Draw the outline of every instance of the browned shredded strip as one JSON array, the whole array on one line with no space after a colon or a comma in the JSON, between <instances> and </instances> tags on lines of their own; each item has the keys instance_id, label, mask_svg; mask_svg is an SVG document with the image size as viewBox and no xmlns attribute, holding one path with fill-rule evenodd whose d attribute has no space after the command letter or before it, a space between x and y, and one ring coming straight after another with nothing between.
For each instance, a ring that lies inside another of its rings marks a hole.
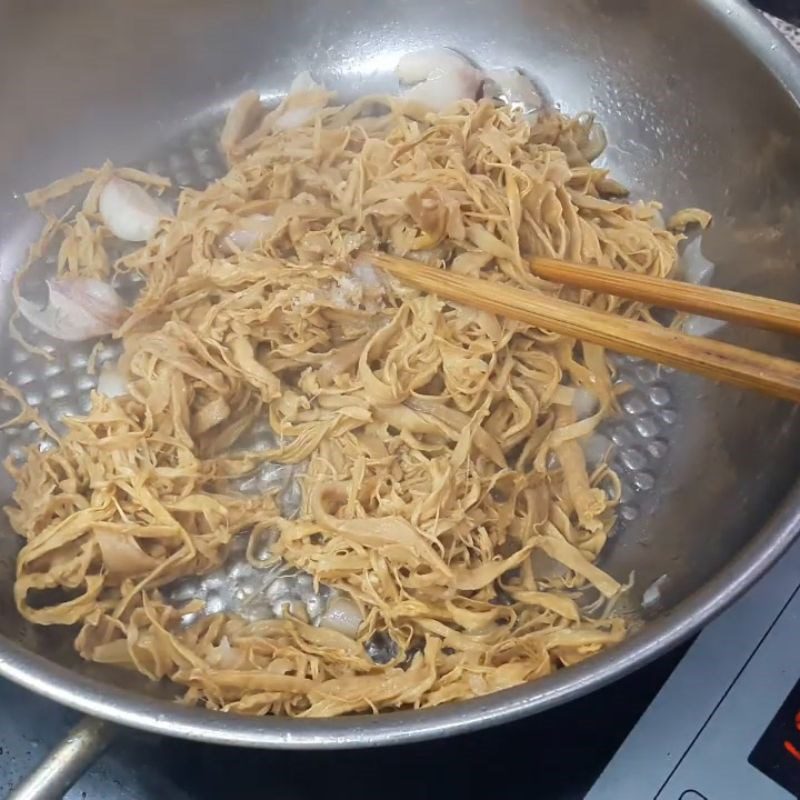
<instances>
[{"instance_id":1,"label":"browned shredded strip","mask_svg":"<svg viewBox=\"0 0 800 800\"><path fill-rule=\"evenodd\" d=\"M22 426L31 422L35 423L43 433L57 441L57 436L47 421L43 419L39 413L32 407L28 403L19 389L4 380L0 379L0 393L13 399L19 406L19 412L13 417L0 423L0 429Z\"/></svg>"}]
</instances>

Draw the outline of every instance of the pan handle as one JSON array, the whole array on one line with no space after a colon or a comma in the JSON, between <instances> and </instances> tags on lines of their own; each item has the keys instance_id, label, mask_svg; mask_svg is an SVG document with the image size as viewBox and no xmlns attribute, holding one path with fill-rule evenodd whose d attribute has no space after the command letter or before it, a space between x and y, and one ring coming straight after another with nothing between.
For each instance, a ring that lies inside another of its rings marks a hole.
<instances>
[{"instance_id":1,"label":"pan handle","mask_svg":"<svg viewBox=\"0 0 800 800\"><path fill-rule=\"evenodd\" d=\"M18 786L9 794L7 800L60 800L74 783L111 743L119 729L114 725L105 721L85 716L69 732L37 768Z\"/></svg>"}]
</instances>

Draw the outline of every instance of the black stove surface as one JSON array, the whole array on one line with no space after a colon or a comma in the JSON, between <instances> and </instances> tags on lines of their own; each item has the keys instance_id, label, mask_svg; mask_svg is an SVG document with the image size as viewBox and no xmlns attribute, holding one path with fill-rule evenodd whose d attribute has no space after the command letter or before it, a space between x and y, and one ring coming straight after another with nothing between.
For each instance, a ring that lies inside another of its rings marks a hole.
<instances>
[{"instance_id":1,"label":"black stove surface","mask_svg":"<svg viewBox=\"0 0 800 800\"><path fill-rule=\"evenodd\" d=\"M399 747L366 750L290 752L242 749L199 744L131 732L124 734L69 792L66 800L207 800L234 797L238 800L302 800L319 797L321 793L357 800L458 797L462 800L493 797L501 786L505 794L524 791L544 800L576 800L583 797L679 660L683 647L608 687L579 700L528 719L472 734ZM78 715L0 679L0 798L6 795L45 755L78 719Z\"/></svg>"},{"instance_id":2,"label":"black stove surface","mask_svg":"<svg viewBox=\"0 0 800 800\"><path fill-rule=\"evenodd\" d=\"M765 12L784 19L792 24L797 25L800 23L800 0L754 0L753 5Z\"/></svg>"}]
</instances>

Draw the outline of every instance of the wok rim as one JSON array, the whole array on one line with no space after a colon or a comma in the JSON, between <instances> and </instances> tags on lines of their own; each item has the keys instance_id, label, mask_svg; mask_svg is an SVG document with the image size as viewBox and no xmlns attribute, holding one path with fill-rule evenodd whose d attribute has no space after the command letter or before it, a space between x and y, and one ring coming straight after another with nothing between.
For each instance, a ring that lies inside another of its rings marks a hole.
<instances>
[{"instance_id":1,"label":"wok rim","mask_svg":"<svg viewBox=\"0 0 800 800\"><path fill-rule=\"evenodd\" d=\"M800 484L798 480L755 538L703 587L624 642L580 664L534 682L475 699L447 704L436 708L315 720L271 717L250 717L179 705L173 701L149 697L86 677L33 653L0 634L0 675L46 698L89 715L148 732L216 744L283 749L353 748L407 743L463 733L516 720L578 698L632 672L685 640L729 605L770 568L787 549L800 529ZM761 60L800 108L800 72L795 51L779 32L745 0L699 0L726 29Z\"/></svg>"}]
</instances>

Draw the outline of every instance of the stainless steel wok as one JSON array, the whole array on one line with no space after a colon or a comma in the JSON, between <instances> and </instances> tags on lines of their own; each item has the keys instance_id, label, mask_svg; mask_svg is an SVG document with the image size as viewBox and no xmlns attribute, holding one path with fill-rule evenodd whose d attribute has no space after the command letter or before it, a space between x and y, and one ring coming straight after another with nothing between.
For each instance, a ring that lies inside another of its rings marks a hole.
<instances>
[{"instance_id":1,"label":"stainless steel wok","mask_svg":"<svg viewBox=\"0 0 800 800\"><path fill-rule=\"evenodd\" d=\"M396 88L392 70L400 54L433 43L453 46L485 65L519 66L533 76L566 111L595 110L609 134L606 162L638 195L661 199L667 212L693 204L713 211L716 223L704 238L704 254L717 263L716 285L800 301L800 62L776 32L741 0L472 0L425 2L414 0L170 0L127 2L108 0L5 1L0 3L0 170L0 330L9 310L9 281L40 225L16 194L108 157L118 163L153 162L180 182L201 184L215 174L214 128L230 99L249 87L278 97L298 71L307 69L347 97ZM314 721L240 717L173 705L166 690L127 673L81 662L62 630L28 626L14 609L10 590L18 541L0 522L0 675L90 715L164 734L229 744L290 748L367 746L402 742L460 732L516 718L567 701L623 675L692 633L757 578L784 550L800 525L800 489L794 484L800 459L798 410L783 402L627 361L620 368L637 385L611 429L627 489L620 528L605 557L605 565L618 579L637 574L631 606L638 607L643 589L662 575L661 600L639 633L609 652L534 684L434 710ZM52 415L81 409L93 381L85 375L85 350L69 349L46 369L3 340L0 371L23 388L29 400ZM763 333L729 332L722 335L754 347L792 355L791 343ZM19 448L27 433L9 430L0 435L3 453ZM5 474L0 481L3 500L12 490Z\"/></svg>"}]
</instances>

